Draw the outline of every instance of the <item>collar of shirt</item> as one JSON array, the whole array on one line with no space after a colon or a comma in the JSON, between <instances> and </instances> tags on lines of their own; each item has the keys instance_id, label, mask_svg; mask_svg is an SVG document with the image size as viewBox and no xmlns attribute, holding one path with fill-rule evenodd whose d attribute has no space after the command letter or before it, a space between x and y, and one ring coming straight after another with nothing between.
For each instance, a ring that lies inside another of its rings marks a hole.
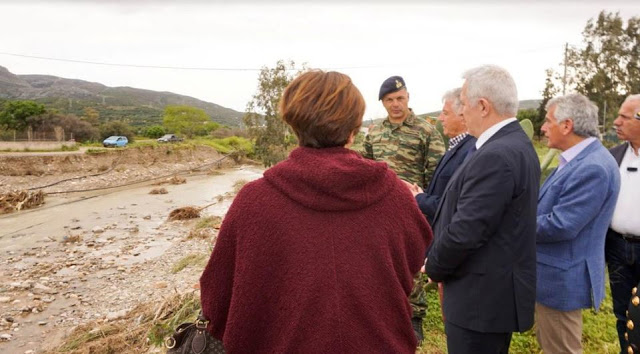
<instances>
[{"instance_id":1,"label":"collar of shirt","mask_svg":"<svg viewBox=\"0 0 640 354\"><path fill-rule=\"evenodd\" d=\"M573 159L589 145L597 139L594 137L589 137L568 149L564 151L560 154L559 159L558 170L562 169L563 167Z\"/></svg>"},{"instance_id":2,"label":"collar of shirt","mask_svg":"<svg viewBox=\"0 0 640 354\"><path fill-rule=\"evenodd\" d=\"M480 149L490 138L502 128L507 125L517 120L515 117L513 118L509 118L499 122L495 124L483 132L478 138L476 142L476 149Z\"/></svg>"},{"instance_id":3,"label":"collar of shirt","mask_svg":"<svg viewBox=\"0 0 640 354\"><path fill-rule=\"evenodd\" d=\"M631 154L635 156L639 156L634 149L631 143L629 141L628 144L628 148L626 153L625 154L626 157L626 154ZM640 150L639 151L640 153Z\"/></svg>"},{"instance_id":4,"label":"collar of shirt","mask_svg":"<svg viewBox=\"0 0 640 354\"><path fill-rule=\"evenodd\" d=\"M448 151L453 149L456 146L467 136L468 136L468 132L464 132L454 137L449 140L449 146Z\"/></svg>"}]
</instances>

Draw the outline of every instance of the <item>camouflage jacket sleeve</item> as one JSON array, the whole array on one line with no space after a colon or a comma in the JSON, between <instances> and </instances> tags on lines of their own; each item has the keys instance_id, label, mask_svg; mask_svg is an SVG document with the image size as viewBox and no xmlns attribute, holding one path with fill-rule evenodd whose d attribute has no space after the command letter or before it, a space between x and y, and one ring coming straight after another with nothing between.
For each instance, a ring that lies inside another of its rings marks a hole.
<instances>
[{"instance_id":1,"label":"camouflage jacket sleeve","mask_svg":"<svg viewBox=\"0 0 640 354\"><path fill-rule=\"evenodd\" d=\"M370 134L367 134L365 137L362 148L360 152L363 157L369 159L374 159L373 150L370 138Z\"/></svg>"},{"instance_id":2,"label":"camouflage jacket sleeve","mask_svg":"<svg viewBox=\"0 0 640 354\"><path fill-rule=\"evenodd\" d=\"M428 137L426 142L424 146L425 148L424 154L425 158L424 160L425 166L424 165L425 177L425 186L423 186L423 189L427 189L430 182L433 177L436 168L439 161L445 153L446 149L445 148L444 140L438 130L434 127Z\"/></svg>"}]
</instances>

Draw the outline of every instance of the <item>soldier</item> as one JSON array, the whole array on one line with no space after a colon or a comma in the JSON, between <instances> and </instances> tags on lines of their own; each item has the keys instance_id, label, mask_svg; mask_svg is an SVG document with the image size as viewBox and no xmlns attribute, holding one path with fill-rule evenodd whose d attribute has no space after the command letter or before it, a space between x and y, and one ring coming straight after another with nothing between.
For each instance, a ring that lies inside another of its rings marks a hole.
<instances>
[{"instance_id":1,"label":"soldier","mask_svg":"<svg viewBox=\"0 0 640 354\"><path fill-rule=\"evenodd\" d=\"M384 81L379 92L379 97L388 113L387 118L380 124L373 127L365 138L363 157L374 160L384 161L403 180L426 189L433 175L438 162L445 152L445 147L442 137L435 127L424 119L416 116L408 106L409 97L404 80L399 76L392 76ZM412 323L419 342L423 341L422 320L426 314L426 296L423 276L419 272L414 279L414 287L409 299L413 310Z\"/></svg>"},{"instance_id":2,"label":"soldier","mask_svg":"<svg viewBox=\"0 0 640 354\"><path fill-rule=\"evenodd\" d=\"M424 118L417 117L408 106L409 97L404 80L399 76L392 76L384 81L379 92L379 97L388 113L387 118L380 124L374 126L369 132L365 139L363 157L374 160L385 161L396 173L400 178L412 184L415 183L423 189L427 188L438 162L445 152L444 142L440 134L431 123L427 122Z\"/></svg>"}]
</instances>

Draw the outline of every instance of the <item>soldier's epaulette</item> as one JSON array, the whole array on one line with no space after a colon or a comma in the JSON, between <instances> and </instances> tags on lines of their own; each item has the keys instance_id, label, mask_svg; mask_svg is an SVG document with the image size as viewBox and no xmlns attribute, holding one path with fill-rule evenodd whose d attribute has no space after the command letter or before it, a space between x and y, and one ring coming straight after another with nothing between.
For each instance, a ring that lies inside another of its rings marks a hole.
<instances>
[{"instance_id":1,"label":"soldier's epaulette","mask_svg":"<svg viewBox=\"0 0 640 354\"><path fill-rule=\"evenodd\" d=\"M424 116L425 120L435 126L437 123L437 117L428 116Z\"/></svg>"}]
</instances>

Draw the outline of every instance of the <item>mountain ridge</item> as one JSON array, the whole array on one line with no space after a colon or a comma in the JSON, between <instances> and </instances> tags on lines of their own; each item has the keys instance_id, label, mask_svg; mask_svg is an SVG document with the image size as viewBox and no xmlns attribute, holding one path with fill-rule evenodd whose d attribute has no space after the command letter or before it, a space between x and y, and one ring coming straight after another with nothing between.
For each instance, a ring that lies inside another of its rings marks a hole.
<instances>
[{"instance_id":1,"label":"mountain ridge","mask_svg":"<svg viewBox=\"0 0 640 354\"><path fill-rule=\"evenodd\" d=\"M111 87L100 83L41 74L15 75L6 68L0 65L0 98L15 100L33 100L66 114L82 115L85 108L95 108L100 114L101 121L118 120L128 121L132 126L146 126L162 123L163 112L166 105L187 105L202 109L210 116L212 121L231 126L240 126L244 113L210 102L200 100L196 98L167 91L156 91L125 86Z\"/></svg>"}]
</instances>

